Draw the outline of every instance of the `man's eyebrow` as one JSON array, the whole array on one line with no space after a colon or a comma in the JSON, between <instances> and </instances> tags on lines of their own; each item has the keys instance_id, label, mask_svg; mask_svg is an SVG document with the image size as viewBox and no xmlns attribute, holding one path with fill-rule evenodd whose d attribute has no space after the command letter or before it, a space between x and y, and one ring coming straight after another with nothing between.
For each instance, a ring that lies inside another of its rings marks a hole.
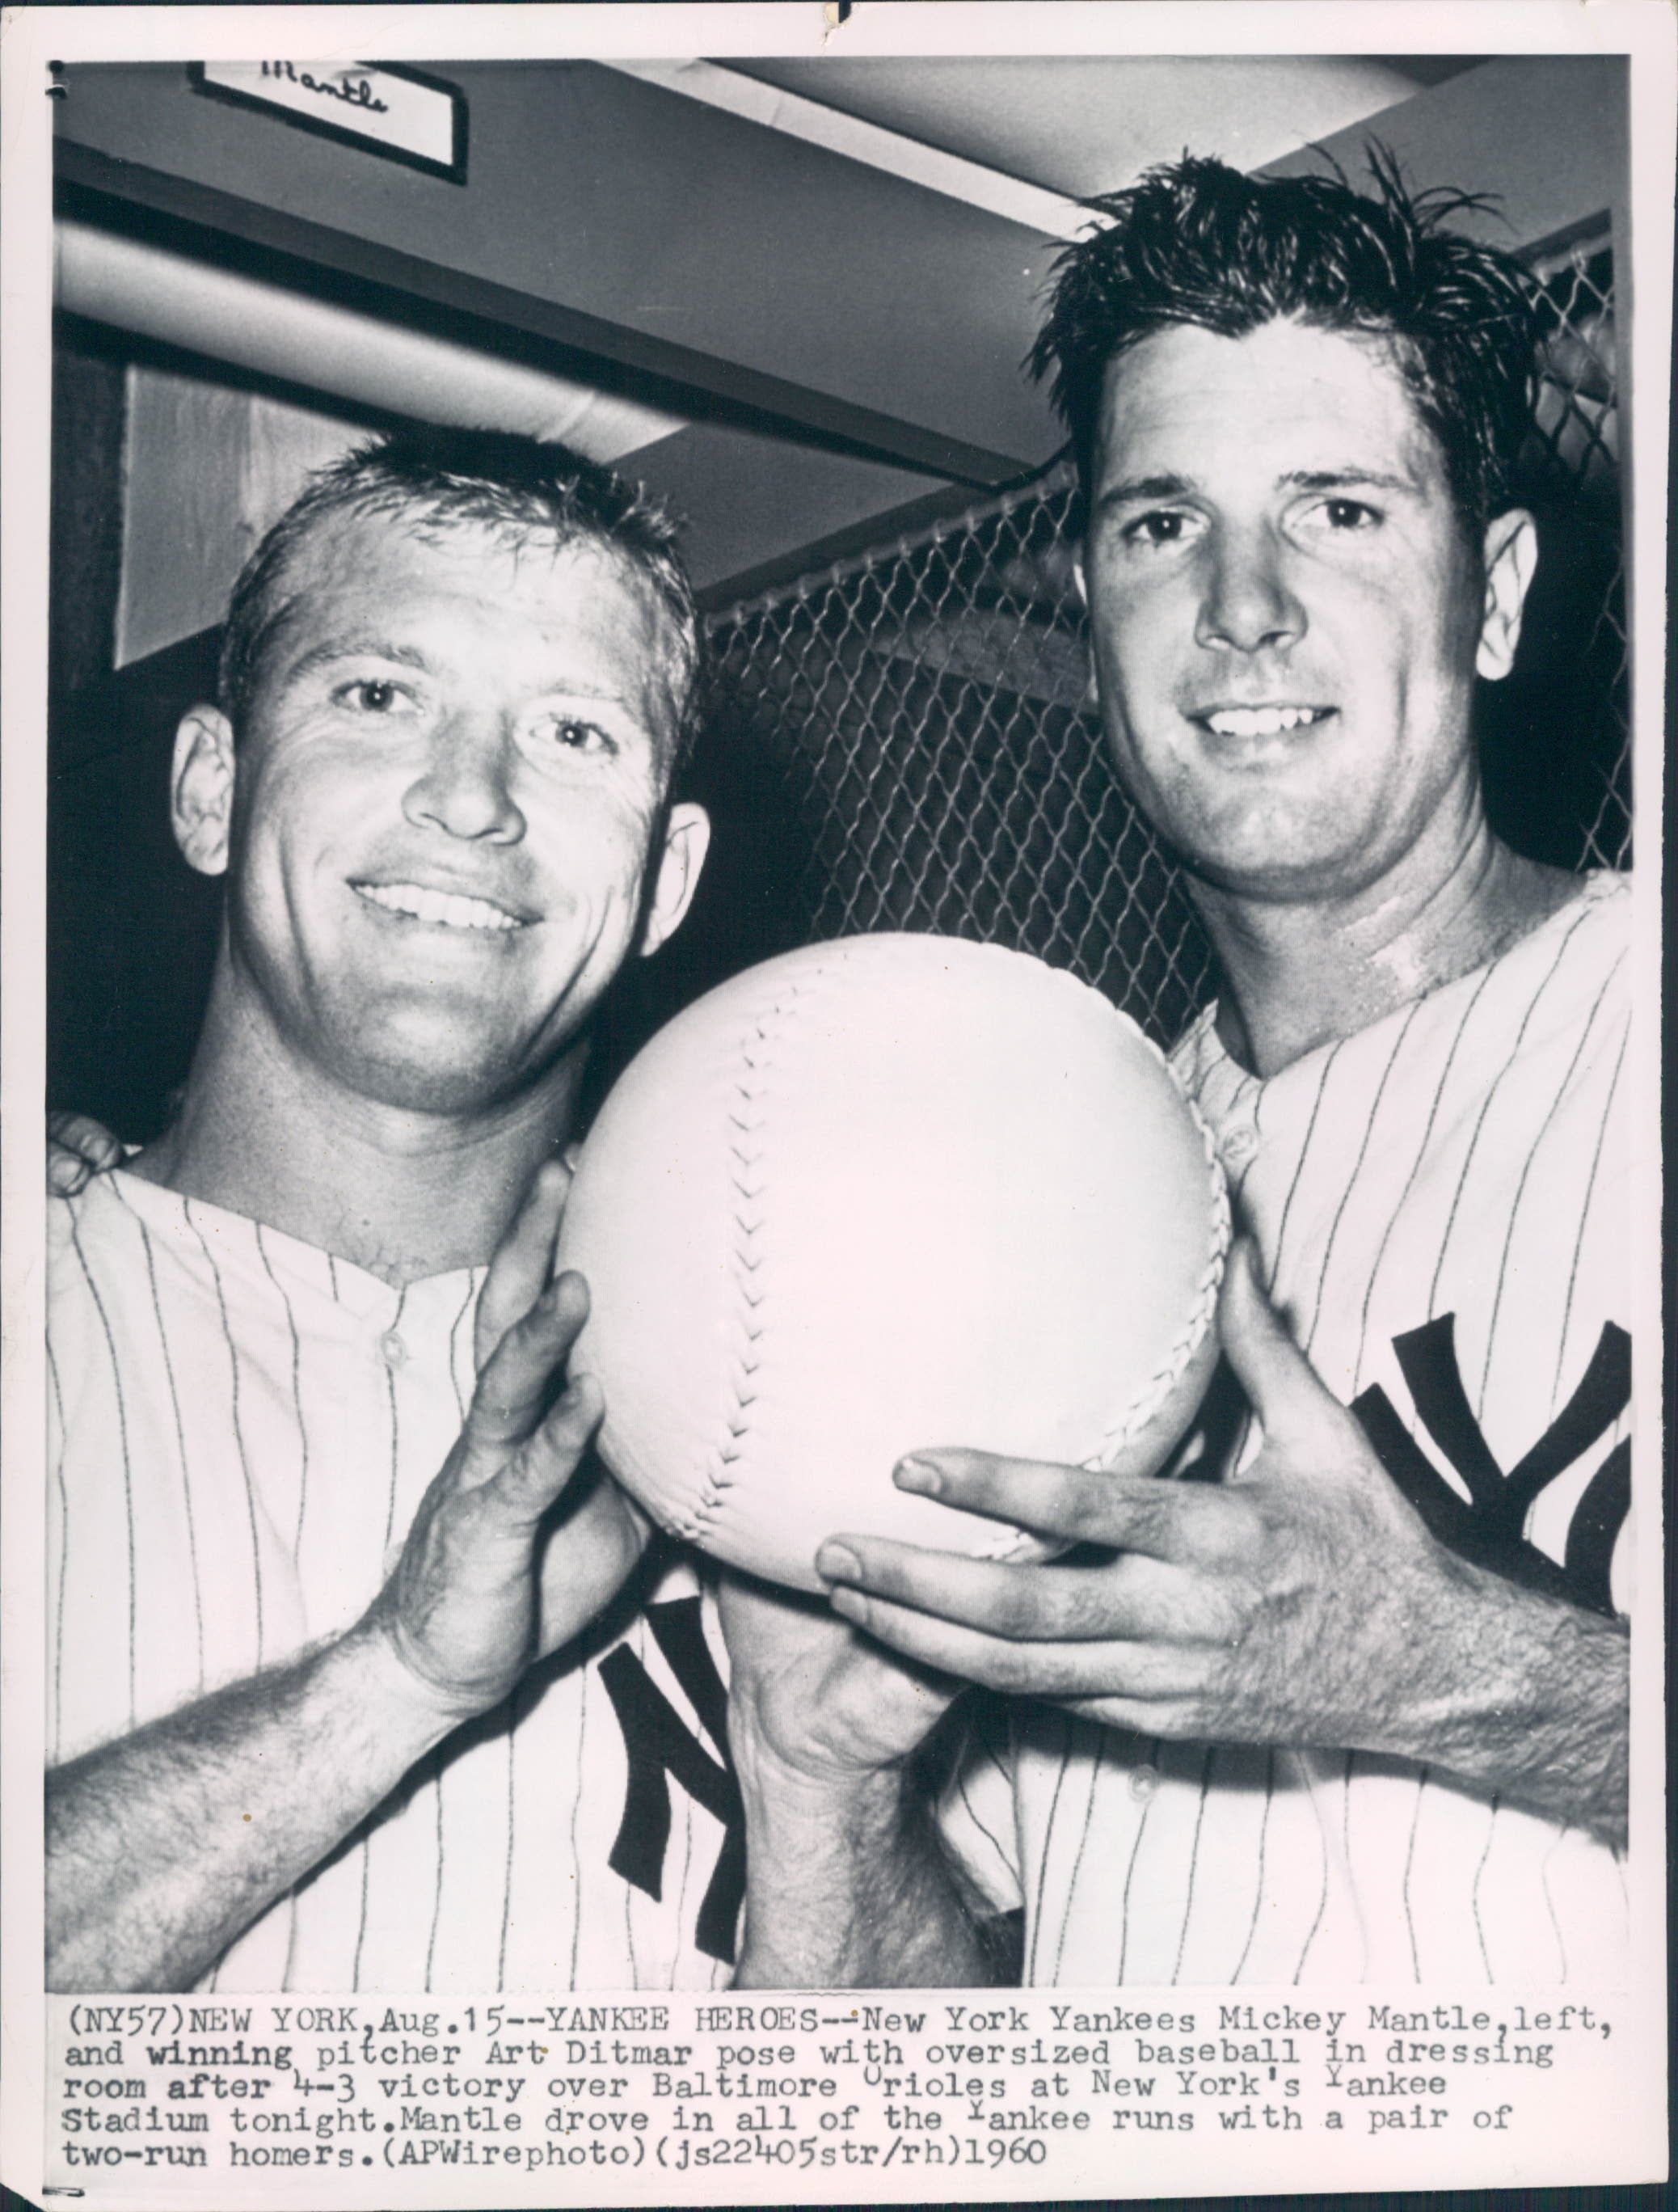
<instances>
[{"instance_id":1,"label":"man's eyebrow","mask_svg":"<svg viewBox=\"0 0 1678 2212\"><path fill-rule=\"evenodd\" d=\"M1423 488L1415 477L1355 465L1327 469L1288 471L1277 480L1278 487L1321 492L1375 488L1397 493L1416 493ZM1201 488L1196 480L1177 472L1161 472L1124 479L1100 490L1095 501L1095 512L1139 502L1178 499L1196 495Z\"/></svg>"},{"instance_id":2,"label":"man's eyebrow","mask_svg":"<svg viewBox=\"0 0 1678 2212\"><path fill-rule=\"evenodd\" d=\"M1124 479L1100 489L1094 503L1097 512L1139 501L1174 499L1190 495L1198 488L1192 479L1173 472L1164 472Z\"/></svg>"},{"instance_id":3,"label":"man's eyebrow","mask_svg":"<svg viewBox=\"0 0 1678 2212\"><path fill-rule=\"evenodd\" d=\"M286 680L297 680L341 660L360 658L382 659L427 674L439 673L439 663L421 647L392 641L371 633L357 633L324 640L307 650L286 672ZM627 704L621 690L607 684L598 684L560 674L534 694L570 697L604 706L621 706Z\"/></svg>"},{"instance_id":4,"label":"man's eyebrow","mask_svg":"<svg viewBox=\"0 0 1678 2212\"><path fill-rule=\"evenodd\" d=\"M1421 484L1413 477L1355 466L1329 470L1290 471L1280 480L1282 484L1301 489L1330 492L1359 488L1377 489L1402 493L1421 491Z\"/></svg>"},{"instance_id":5,"label":"man's eyebrow","mask_svg":"<svg viewBox=\"0 0 1678 2212\"><path fill-rule=\"evenodd\" d=\"M295 680L338 661L357 657L383 659L426 673L433 672L434 664L422 648L391 641L372 634L354 634L325 639L306 650L286 672L287 680Z\"/></svg>"}]
</instances>

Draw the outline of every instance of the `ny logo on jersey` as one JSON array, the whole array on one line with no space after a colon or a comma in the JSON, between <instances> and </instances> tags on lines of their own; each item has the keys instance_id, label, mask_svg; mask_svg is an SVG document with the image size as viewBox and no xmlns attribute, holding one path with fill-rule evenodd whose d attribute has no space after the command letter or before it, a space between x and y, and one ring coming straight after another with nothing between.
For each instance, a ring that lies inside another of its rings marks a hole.
<instances>
[{"instance_id":1,"label":"ny logo on jersey","mask_svg":"<svg viewBox=\"0 0 1678 2212\"><path fill-rule=\"evenodd\" d=\"M1463 1383L1454 1345L1454 1315L1445 1315L1393 1340L1393 1347L1421 1420L1468 1489L1466 1500L1448 1484L1420 1448L1378 1384L1361 1393L1350 1407L1396 1484L1436 1539L1478 1565L1549 1595L1611 1616L1614 1611L1608 1583L1613 1550L1630 1500L1630 1445L1623 1439L1610 1450L1591 1476L1573 1510L1560 1565L1528 1541L1522 1531L1530 1508L1545 1487L1578 1462L1627 1407L1631 1389L1631 1341L1624 1329L1605 1323L1587 1369L1566 1406L1517 1464L1505 1474L1487 1445Z\"/></svg>"},{"instance_id":2,"label":"ny logo on jersey","mask_svg":"<svg viewBox=\"0 0 1678 2212\"><path fill-rule=\"evenodd\" d=\"M617 1716L627 1756L628 1773L623 1815L608 1863L621 1877L656 1900L661 1899L664 1862L671 1828L670 1776L724 1827L723 1842L700 1906L695 1932L697 1948L713 1959L732 1964L738 1913L745 1889L745 1833L743 1809L726 1741L726 1692L704 1636L698 1597L649 1604L645 1617L663 1656L722 1757L713 1758L652 1680L639 1656L621 1644L602 1662L599 1671Z\"/></svg>"}]
</instances>

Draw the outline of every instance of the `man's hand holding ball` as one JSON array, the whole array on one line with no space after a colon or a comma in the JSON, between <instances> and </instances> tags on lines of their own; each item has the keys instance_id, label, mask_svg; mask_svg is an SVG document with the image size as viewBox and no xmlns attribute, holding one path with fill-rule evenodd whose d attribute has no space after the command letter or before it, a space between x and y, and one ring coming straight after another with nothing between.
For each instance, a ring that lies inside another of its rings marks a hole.
<instances>
[{"instance_id":1,"label":"man's hand holding ball","mask_svg":"<svg viewBox=\"0 0 1678 2212\"><path fill-rule=\"evenodd\" d=\"M982 1942L929 1849L931 1808L913 1756L961 1685L890 1652L829 1607L819 1552L837 1529L866 1528L889 1555L913 1547L1006 1578L1066 1540L1009 1522L984 1499L954 1511L900 1464L929 1437L977 1439L997 1451L1142 1476L1167 1456L1198 1406L1216 1357L1215 1312L1228 1231L1227 1198L1204 1132L1152 1044L1100 994L1021 954L942 938L879 936L810 947L736 977L671 1022L620 1080L588 1138L567 1207L558 1261L586 1277L593 1302L571 1369L603 1388L601 1453L622 1485L666 1528L733 1568L721 1600L730 1659L730 1736L748 1816L751 1875L739 1980L819 1987L990 1978ZM822 1897L820 1927L802 1906Z\"/></svg>"}]
</instances>

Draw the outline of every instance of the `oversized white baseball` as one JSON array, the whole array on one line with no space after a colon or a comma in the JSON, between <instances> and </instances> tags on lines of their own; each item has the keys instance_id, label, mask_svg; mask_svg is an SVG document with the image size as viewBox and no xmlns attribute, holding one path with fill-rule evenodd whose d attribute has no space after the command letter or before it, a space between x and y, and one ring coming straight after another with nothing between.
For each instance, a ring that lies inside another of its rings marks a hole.
<instances>
[{"instance_id":1,"label":"oversized white baseball","mask_svg":"<svg viewBox=\"0 0 1678 2212\"><path fill-rule=\"evenodd\" d=\"M566 1209L558 1257L588 1278L592 1312L572 1362L604 1386L606 1464L663 1526L728 1562L789 1585L817 1589L812 1559L825 1537L849 1529L997 1557L1043 1556L1018 1530L896 1490L892 1468L912 1448L958 1444L1066 1463L1101 1465L1148 1427L1174 1439L1198 1405L1214 1361L1213 1317L1229 1227L1225 1188L1202 1128L1153 1045L1098 992L1026 955L937 936L876 935L816 945L759 965L707 994L654 1036L613 1089L587 1140Z\"/></svg>"}]
</instances>

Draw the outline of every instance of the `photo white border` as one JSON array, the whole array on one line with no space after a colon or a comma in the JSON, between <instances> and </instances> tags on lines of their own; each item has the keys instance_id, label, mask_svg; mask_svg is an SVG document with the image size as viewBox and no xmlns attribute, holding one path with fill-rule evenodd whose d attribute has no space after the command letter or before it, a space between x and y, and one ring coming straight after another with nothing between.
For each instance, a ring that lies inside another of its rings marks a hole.
<instances>
[{"instance_id":1,"label":"photo white border","mask_svg":"<svg viewBox=\"0 0 1678 2212\"><path fill-rule=\"evenodd\" d=\"M39 2195L42 2135L40 1770L45 1687L43 1608L45 1403L41 1121L45 1078L45 817L51 234L50 61L376 58L445 69L448 62L526 57L987 54L1629 53L1634 210L1629 289L1633 400L1631 536L1637 812L1643 827L1635 903L1635 1127L1645 1135L1637 1164L1652 1201L1636 1209L1636 1341L1664 1347L1660 1283L1661 854L1664 769L1666 539L1675 131L1678 110L1673 11L1665 0L1396 0L1384 6L1305 0L1003 0L964 6L861 0L836 27L816 3L731 6L17 8L0 17L0 293L5 343L0 368L0 620L6 642L0 781L0 1100L3 1372L0 1407L8 1479L0 1486L0 1624L4 1635L4 1893L0 1910L0 2171L25 2196ZM1662 1437L1662 1361L1650 1350L1638 1363L1634 1402L1643 1453L1633 1686L1633 1875L1637 1954L1650 1965L1630 2016L1653 2082L1665 2083L1664 1854L1657 1846L1664 1804L1661 1522L1652 1439Z\"/></svg>"}]
</instances>

